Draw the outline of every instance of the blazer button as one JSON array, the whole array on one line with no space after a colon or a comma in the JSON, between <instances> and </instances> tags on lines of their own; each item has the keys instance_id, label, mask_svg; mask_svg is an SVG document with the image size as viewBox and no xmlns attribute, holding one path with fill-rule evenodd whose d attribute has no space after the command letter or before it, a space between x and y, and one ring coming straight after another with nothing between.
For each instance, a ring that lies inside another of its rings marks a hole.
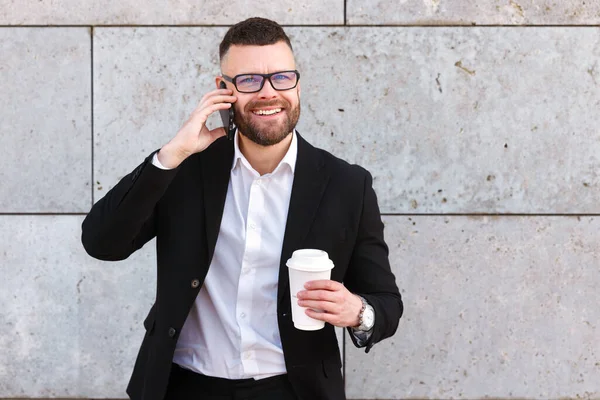
<instances>
[{"instance_id":1,"label":"blazer button","mask_svg":"<svg viewBox=\"0 0 600 400\"><path fill-rule=\"evenodd\" d=\"M176 334L176 330L175 329L171 327L170 329L169 327L168 333L169 337L173 338Z\"/></svg>"},{"instance_id":2,"label":"blazer button","mask_svg":"<svg viewBox=\"0 0 600 400\"><path fill-rule=\"evenodd\" d=\"M199 287L200 283L201 282L197 279L193 279L191 283L191 287L194 288L194 289Z\"/></svg>"}]
</instances>

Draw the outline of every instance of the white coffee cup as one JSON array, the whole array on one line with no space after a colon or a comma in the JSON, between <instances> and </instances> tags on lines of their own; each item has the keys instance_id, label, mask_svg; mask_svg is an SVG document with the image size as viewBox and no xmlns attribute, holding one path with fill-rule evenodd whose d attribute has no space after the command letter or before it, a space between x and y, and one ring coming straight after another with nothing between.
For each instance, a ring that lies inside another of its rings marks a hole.
<instances>
[{"instance_id":1,"label":"white coffee cup","mask_svg":"<svg viewBox=\"0 0 600 400\"><path fill-rule=\"evenodd\" d=\"M298 305L297 292L305 290L304 283L314 280L329 280L331 276L331 269L335 267L333 263L329 258L327 252L321 250L311 249L301 249L293 252L292 257L285 263L288 267L292 310L292 318L294 325L297 329L310 331L322 329L325 325L325 323L310 317L305 313L305 308Z\"/></svg>"}]
</instances>

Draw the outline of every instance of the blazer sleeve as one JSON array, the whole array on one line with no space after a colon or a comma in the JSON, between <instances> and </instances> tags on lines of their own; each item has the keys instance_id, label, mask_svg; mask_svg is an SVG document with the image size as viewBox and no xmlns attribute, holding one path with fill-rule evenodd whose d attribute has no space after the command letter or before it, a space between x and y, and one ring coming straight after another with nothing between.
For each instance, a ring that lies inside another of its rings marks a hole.
<instances>
[{"instance_id":1,"label":"blazer sleeve","mask_svg":"<svg viewBox=\"0 0 600 400\"><path fill-rule=\"evenodd\" d=\"M152 157L158 150L149 156L133 171L120 180L118 184L92 207L82 224L82 243L87 253L93 257L102 260L113 261L125 259L155 236L156 206L179 169L167 170L162 170L152 164Z\"/></svg>"},{"instance_id":2,"label":"blazer sleeve","mask_svg":"<svg viewBox=\"0 0 600 400\"><path fill-rule=\"evenodd\" d=\"M366 347L367 354L374 344L393 335L396 331L403 312L403 303L393 274L390 267L388 247L384 240L384 227L381 217L376 195L372 185L372 175L365 170L362 211L360 218L356 243L354 247L345 281L346 287L351 291L364 297L373 308L375 313L375 324L369 338L365 343L359 344L349 328L350 337L356 347Z\"/></svg>"}]
</instances>

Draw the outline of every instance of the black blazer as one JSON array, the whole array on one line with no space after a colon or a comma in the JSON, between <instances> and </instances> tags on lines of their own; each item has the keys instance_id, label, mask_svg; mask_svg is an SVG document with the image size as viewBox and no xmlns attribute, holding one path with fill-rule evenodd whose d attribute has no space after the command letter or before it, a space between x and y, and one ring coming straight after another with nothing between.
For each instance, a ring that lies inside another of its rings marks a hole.
<instances>
[{"instance_id":1,"label":"black blazer","mask_svg":"<svg viewBox=\"0 0 600 400\"><path fill-rule=\"evenodd\" d=\"M162 400L166 390L178 335L204 281L214 252L225 202L234 152L232 142L222 137L204 151L188 158L177 169L164 171L151 164L152 154L94 205L82 224L82 242L89 255L102 260L123 260L156 236L157 266L157 289L155 302L144 322L146 331L127 391L133 400ZM362 168L345 162L320 149L316 149L298 135L298 155L280 263L278 294L278 322L288 376L298 397L305 400L326 399L345 399L338 344L333 325L317 331L300 331L293 327L286 261L297 248L315 248L327 251L335 266L331 279L344 283L349 290L365 297L375 310L375 326L366 347L367 352L377 342L394 334L403 311L403 303L388 262L388 250L383 237L383 227L370 173Z\"/></svg>"}]
</instances>

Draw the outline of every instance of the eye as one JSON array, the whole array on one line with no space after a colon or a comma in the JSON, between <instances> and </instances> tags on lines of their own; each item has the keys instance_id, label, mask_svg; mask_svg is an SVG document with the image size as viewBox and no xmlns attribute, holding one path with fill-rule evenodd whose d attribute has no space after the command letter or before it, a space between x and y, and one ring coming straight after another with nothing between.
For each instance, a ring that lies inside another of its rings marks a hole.
<instances>
[{"instance_id":1,"label":"eye","mask_svg":"<svg viewBox=\"0 0 600 400\"><path fill-rule=\"evenodd\" d=\"M272 79L276 81L287 81L291 79L291 77L289 74L285 74L281 73L282 74L277 74L272 76Z\"/></svg>"},{"instance_id":2,"label":"eye","mask_svg":"<svg viewBox=\"0 0 600 400\"><path fill-rule=\"evenodd\" d=\"M262 80L262 76L246 75L248 76L244 76L238 77L237 82L239 84L249 84L258 83Z\"/></svg>"}]
</instances>

